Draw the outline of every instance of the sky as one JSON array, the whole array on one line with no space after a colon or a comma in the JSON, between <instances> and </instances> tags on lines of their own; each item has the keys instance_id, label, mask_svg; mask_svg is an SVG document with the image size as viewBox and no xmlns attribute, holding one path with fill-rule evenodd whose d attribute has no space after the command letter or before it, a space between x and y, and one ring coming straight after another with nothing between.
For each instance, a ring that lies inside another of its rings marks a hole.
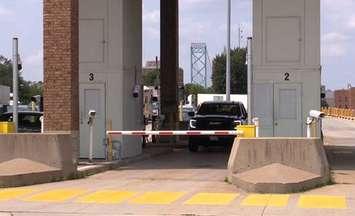
<instances>
[{"instance_id":1,"label":"sky","mask_svg":"<svg viewBox=\"0 0 355 216\"><path fill-rule=\"evenodd\" d=\"M349 82L355 84L355 0L321 0L322 24L322 33L321 37L322 49L322 60L323 74L322 81L331 89L345 88ZM43 80L43 25L42 0L0 0L0 54L10 58L12 50L11 45L12 36L20 37L20 51L24 67L23 74L26 80ZM190 66L190 46L192 42L203 42L207 43L209 56L211 61L216 54L223 52L226 42L226 1L220 0L180 0L180 66L185 70L185 82L189 82ZM143 0L143 62L155 59L159 54L160 49L159 20L159 0ZM238 31L239 25L243 30L242 46L246 44L245 38L251 35L251 0L232 0L232 47L236 47L238 43Z\"/></svg>"}]
</instances>

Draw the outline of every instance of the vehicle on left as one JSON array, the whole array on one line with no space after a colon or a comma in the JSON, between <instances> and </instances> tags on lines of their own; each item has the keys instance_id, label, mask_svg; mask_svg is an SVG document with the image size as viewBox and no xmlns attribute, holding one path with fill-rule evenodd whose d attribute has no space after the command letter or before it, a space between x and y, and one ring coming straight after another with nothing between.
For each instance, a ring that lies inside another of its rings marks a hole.
<instances>
[{"instance_id":1,"label":"vehicle on left","mask_svg":"<svg viewBox=\"0 0 355 216\"><path fill-rule=\"evenodd\" d=\"M41 131L41 124L40 117L44 115L43 114L42 112L34 111L19 111L18 114L18 132L21 133L40 133ZM0 122L12 122L13 120L13 113L11 112L6 112L0 115Z\"/></svg>"}]
</instances>

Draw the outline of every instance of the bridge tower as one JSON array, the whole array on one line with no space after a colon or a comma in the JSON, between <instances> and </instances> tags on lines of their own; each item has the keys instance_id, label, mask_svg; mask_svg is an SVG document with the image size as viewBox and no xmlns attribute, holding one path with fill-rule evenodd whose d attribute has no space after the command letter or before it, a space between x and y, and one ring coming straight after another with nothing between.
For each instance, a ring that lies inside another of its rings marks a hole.
<instances>
[{"instance_id":1,"label":"bridge tower","mask_svg":"<svg viewBox=\"0 0 355 216\"><path fill-rule=\"evenodd\" d=\"M207 47L206 43L192 43L191 46L191 83L196 84L198 84L207 88L208 84L208 56Z\"/></svg>"}]
</instances>

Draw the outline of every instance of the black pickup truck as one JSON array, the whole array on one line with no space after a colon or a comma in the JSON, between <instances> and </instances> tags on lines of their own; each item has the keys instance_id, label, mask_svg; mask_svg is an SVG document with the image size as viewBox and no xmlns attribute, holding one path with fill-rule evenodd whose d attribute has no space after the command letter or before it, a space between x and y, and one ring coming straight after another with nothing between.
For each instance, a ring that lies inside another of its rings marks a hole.
<instances>
[{"instance_id":1,"label":"black pickup truck","mask_svg":"<svg viewBox=\"0 0 355 216\"><path fill-rule=\"evenodd\" d=\"M215 131L222 130L235 130L236 126L241 124L245 124L247 119L247 114L246 110L244 106L241 102L203 102L198 108L196 113L190 113L191 116L193 116L189 123L189 130L211 130ZM189 150L192 152L197 152L200 145L206 146L217 145L232 145L235 137L231 136L189 136Z\"/></svg>"}]
</instances>

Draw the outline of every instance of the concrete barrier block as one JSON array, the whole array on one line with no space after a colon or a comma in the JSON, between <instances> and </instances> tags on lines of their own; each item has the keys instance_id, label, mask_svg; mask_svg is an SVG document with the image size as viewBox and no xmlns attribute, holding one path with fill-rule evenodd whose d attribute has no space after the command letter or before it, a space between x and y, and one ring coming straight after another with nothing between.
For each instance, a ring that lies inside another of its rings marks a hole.
<instances>
[{"instance_id":1,"label":"concrete barrier block","mask_svg":"<svg viewBox=\"0 0 355 216\"><path fill-rule=\"evenodd\" d=\"M42 183L57 179L67 178L75 175L77 171L76 158L75 159L74 147L75 143L71 134L5 134L0 136L0 182L4 186L14 186L26 185L30 183ZM12 170L10 173L7 166L13 166ZM14 182L18 182L15 185Z\"/></svg>"},{"instance_id":2,"label":"concrete barrier block","mask_svg":"<svg viewBox=\"0 0 355 216\"><path fill-rule=\"evenodd\" d=\"M293 138L263 138L245 139L241 138L235 140L229 160L228 164L229 180L233 183L248 191L254 192L273 193L280 193L295 192L327 183L330 177L329 167L323 145L320 139Z\"/></svg>"}]
</instances>

